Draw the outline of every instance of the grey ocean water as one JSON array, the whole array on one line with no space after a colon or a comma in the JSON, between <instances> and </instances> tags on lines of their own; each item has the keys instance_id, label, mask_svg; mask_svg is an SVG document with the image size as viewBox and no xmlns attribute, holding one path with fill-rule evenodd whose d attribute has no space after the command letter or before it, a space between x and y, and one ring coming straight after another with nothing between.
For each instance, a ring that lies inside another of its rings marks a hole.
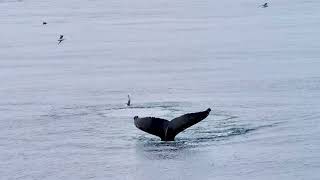
<instances>
[{"instance_id":1,"label":"grey ocean water","mask_svg":"<svg viewBox=\"0 0 320 180\"><path fill-rule=\"evenodd\" d=\"M0 0L0 179L6 180L21 179L25 180L64 179L72 180L89 179L242 179L316 180L320 178L320 122L320 71L319 32L320 2L316 0L281 0L269 2L269 8L257 8L264 1L244 0L235 1L197 0L110 0L106 1L88 0L40 0ZM210 116L200 123L178 135L176 141L166 143L135 128L133 124L133 116L154 116L168 119L190 112L202 111L209 107L213 110ZM125 106L127 94L131 94L133 107L129 108ZM61 33L67 39L59 45L57 40ZM41 21L48 21L44 27Z\"/></svg>"}]
</instances>

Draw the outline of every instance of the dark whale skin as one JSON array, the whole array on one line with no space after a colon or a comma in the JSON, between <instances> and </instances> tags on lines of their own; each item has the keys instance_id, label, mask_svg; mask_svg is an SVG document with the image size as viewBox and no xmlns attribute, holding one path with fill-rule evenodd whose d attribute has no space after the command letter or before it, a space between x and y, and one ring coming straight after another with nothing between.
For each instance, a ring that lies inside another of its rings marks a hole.
<instances>
[{"instance_id":1,"label":"dark whale skin","mask_svg":"<svg viewBox=\"0 0 320 180\"><path fill-rule=\"evenodd\" d=\"M156 136L160 137L162 141L174 141L176 135L188 128L196 124L206 118L209 114L211 110L209 107L207 110L199 112L185 114L179 117L175 118L170 121L164 119L152 117L146 117L140 118L137 116L134 117L134 123L137 128L143 131Z\"/></svg>"}]
</instances>

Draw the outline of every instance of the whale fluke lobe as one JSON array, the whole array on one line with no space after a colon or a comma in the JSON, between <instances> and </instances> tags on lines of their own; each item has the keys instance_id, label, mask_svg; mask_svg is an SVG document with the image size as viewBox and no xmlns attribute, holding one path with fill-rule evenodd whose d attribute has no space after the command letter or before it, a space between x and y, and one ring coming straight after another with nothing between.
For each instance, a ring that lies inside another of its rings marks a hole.
<instances>
[{"instance_id":1,"label":"whale fluke lobe","mask_svg":"<svg viewBox=\"0 0 320 180\"><path fill-rule=\"evenodd\" d=\"M209 107L206 111L194 113L189 113L173 119L174 120L171 120L167 131L170 132L168 135L173 136L173 140L175 136L179 133L199 122L206 118L209 114L211 110Z\"/></svg>"},{"instance_id":2,"label":"whale fluke lobe","mask_svg":"<svg viewBox=\"0 0 320 180\"><path fill-rule=\"evenodd\" d=\"M211 110L209 107L207 110L201 112L191 113L185 114L179 117L175 118L170 121L164 119L152 117L148 117L140 118L137 116L134 117L134 123L137 128L143 131L159 137L160 137L162 141L174 141L175 136L181 132L206 118L209 114Z\"/></svg>"},{"instance_id":3,"label":"whale fluke lobe","mask_svg":"<svg viewBox=\"0 0 320 180\"><path fill-rule=\"evenodd\" d=\"M159 118L149 117L139 118L137 115L134 119L134 123L137 128L143 131L153 135L157 136L161 138L161 140L165 140L166 132L166 128L170 122L167 120Z\"/></svg>"}]
</instances>

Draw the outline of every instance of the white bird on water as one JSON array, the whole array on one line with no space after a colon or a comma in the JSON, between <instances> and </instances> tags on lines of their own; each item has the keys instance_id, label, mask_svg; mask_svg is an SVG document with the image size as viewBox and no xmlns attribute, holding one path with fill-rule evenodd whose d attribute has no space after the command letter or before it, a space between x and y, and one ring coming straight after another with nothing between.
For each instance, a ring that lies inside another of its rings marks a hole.
<instances>
[{"instance_id":1,"label":"white bird on water","mask_svg":"<svg viewBox=\"0 0 320 180\"><path fill-rule=\"evenodd\" d=\"M128 94L128 99L127 106L130 106L131 104L130 94L129 96Z\"/></svg>"}]
</instances>

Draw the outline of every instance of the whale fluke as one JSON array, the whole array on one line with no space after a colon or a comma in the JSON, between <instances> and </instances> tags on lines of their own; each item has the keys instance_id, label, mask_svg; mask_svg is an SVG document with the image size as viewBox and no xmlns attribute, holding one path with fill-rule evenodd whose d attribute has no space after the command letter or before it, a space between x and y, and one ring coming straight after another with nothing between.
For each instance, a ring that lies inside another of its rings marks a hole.
<instances>
[{"instance_id":1,"label":"whale fluke","mask_svg":"<svg viewBox=\"0 0 320 180\"><path fill-rule=\"evenodd\" d=\"M176 135L188 128L201 121L206 118L209 114L211 110L209 107L207 110L201 112L191 113L185 114L179 117L175 118L170 121L164 119L152 117L148 117L140 118L137 116L134 117L134 123L137 128L143 131L159 137L160 137L162 141L174 141Z\"/></svg>"}]
</instances>

